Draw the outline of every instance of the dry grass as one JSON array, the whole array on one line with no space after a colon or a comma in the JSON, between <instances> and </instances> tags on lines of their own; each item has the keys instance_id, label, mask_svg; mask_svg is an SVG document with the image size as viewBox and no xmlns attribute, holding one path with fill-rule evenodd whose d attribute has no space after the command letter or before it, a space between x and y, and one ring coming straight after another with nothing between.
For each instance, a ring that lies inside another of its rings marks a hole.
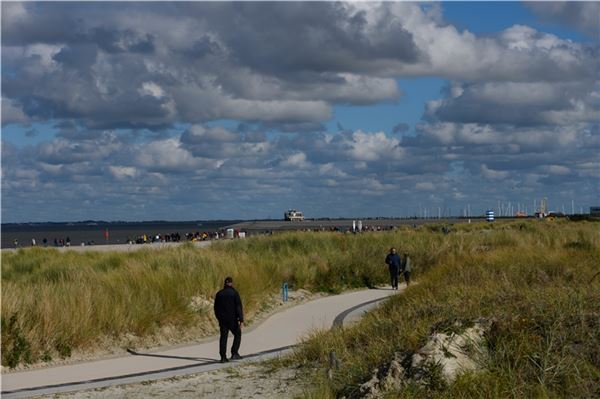
<instances>
[{"instance_id":1,"label":"dry grass","mask_svg":"<svg viewBox=\"0 0 600 399\"><path fill-rule=\"evenodd\" d=\"M390 361L395 352L410 354L422 347L430 333L454 329L458 320L463 326L481 317L494 321L486 340L489 356L481 373L463 376L449 386L432 377L431 384L420 385L409 381L398 391L388 393L390 397L474 397L516 397L600 397L600 277L600 228L599 224L558 222L525 222L480 226L466 225L457 227L449 236L413 230L400 235L398 246L414 254L416 268L421 271L420 284L411 287L405 294L395 297L354 327L334 332L318 333L298 351L296 360L312 367L316 364L326 369L328 353L334 349L342 361L342 367L333 380L318 388L320 392L332 391L335 396L356 397L359 384L369 379L373 369Z\"/></svg>"},{"instance_id":2,"label":"dry grass","mask_svg":"<svg viewBox=\"0 0 600 399\"><path fill-rule=\"evenodd\" d=\"M198 249L190 245L158 251L144 250L129 253L67 252L38 248L20 250L15 253L2 253L2 364L9 367L70 356L73 350L91 351L101 342L113 340L117 342L125 336L150 337L160 334L165 328L184 332L201 327L209 331L214 324L211 306L194 310L190 305L193 298L211 299L220 287L225 276L232 275L242 296L249 320L280 288L283 281L288 281L293 288L316 291L339 292L345 288L363 286L383 281L385 274L380 262L386 248L379 244L388 240L372 235L352 236L330 233L288 233L270 237L261 237L227 243L217 243L208 248Z\"/></svg>"},{"instance_id":3,"label":"dry grass","mask_svg":"<svg viewBox=\"0 0 600 399\"><path fill-rule=\"evenodd\" d=\"M324 370L320 370L316 391L306 393L306 397L354 396L357 386L371 375L372 369L390 360L394 352L409 353L421 347L430 333L454 328L456 320L466 324L480 316L494 321L494 327L486 338L489 354L484 373L463 376L452 384L406 385L399 391L389 393L390 397L600 397L600 260L600 225L592 223L544 222L528 221L507 223L456 225L447 236L435 225L359 235L324 233L290 233L244 240L198 249L188 246L172 249L126 253L59 253L53 250L31 249L2 254L2 364L11 366L69 355L72 350L92 348L104 339L120 338L128 334L152 337L168 326L183 331L214 323L210 307L195 311L189 306L193 297L212 298L227 274L233 276L244 300L249 318L280 288L281 281L289 281L294 288L337 293L345 288L387 283L387 270L382 261L391 244L411 254L418 283L354 327L315 335L298 352L295 360L310 367L327 367L329 351L335 350L343 365L330 382L324 378Z\"/></svg>"}]
</instances>

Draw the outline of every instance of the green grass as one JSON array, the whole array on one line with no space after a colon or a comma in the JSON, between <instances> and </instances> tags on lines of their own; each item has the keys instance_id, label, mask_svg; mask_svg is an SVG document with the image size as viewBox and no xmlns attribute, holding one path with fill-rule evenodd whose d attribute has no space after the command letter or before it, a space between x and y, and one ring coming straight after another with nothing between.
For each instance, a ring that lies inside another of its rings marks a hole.
<instances>
[{"instance_id":1,"label":"green grass","mask_svg":"<svg viewBox=\"0 0 600 399\"><path fill-rule=\"evenodd\" d=\"M50 249L28 249L2 255L2 365L11 366L70 356L73 351L94 349L101 340L118 340L130 334L142 337L158 336L164 326L184 332L215 324L211 308L194 311L189 305L193 297L212 298L227 274L233 276L250 319L280 287L283 281L289 281L292 288L336 293L348 288L388 283L387 268L382 262L390 245L410 253L414 266L413 277L420 282L391 300L354 327L316 334L297 351L294 362L317 369L315 391L308 391L304 397L353 397L359 384L369 379L374 368L389 362L395 352L407 354L419 350L433 331L451 331L459 320L464 326L481 317L494 321L486 339L489 354L482 372L462 376L449 387L432 378L429 385L406 384L400 391L388 393L390 397L517 397L600 397L600 235L598 223L555 221L525 221L455 225L447 236L441 233L441 224L358 235L329 233L291 233L219 243L200 250L189 245L157 251L149 250L128 253L60 252ZM330 351L334 349L342 364L332 380L324 378Z\"/></svg>"},{"instance_id":2,"label":"green grass","mask_svg":"<svg viewBox=\"0 0 600 399\"><path fill-rule=\"evenodd\" d=\"M215 322L211 309L191 310L191 297L213 298L226 275L231 275L243 299L248 320L264 305L270 295L278 293L283 281L288 281L293 289L305 288L314 291L338 292L350 287L360 287L385 281L386 275L382 262L388 239L374 235L353 236L330 233L287 233L270 237L261 237L225 243L216 243L208 248L198 249L190 245L161 250L143 250L128 253L76 252L61 252L51 249L33 248L2 254L2 364L13 367L20 363L28 363L70 356L74 350L93 350L100 341L120 339L130 334L140 337L152 337L160 334L161 328L169 326L184 332L202 326L214 329Z\"/></svg>"},{"instance_id":3,"label":"green grass","mask_svg":"<svg viewBox=\"0 0 600 399\"><path fill-rule=\"evenodd\" d=\"M388 363L396 352L408 355L422 347L431 333L451 330L459 322L464 326L482 317L493 322L485 340L488 352L482 372L463 376L448 386L431 377L430 384L418 385L409 380L401 390L388 393L389 397L416 398L447 398L600 397L600 275L600 228L599 224L555 222L515 222L483 226L465 225L456 227L451 234L442 237L420 232L407 232L399 236L399 247L408 249L415 254L415 269L421 271L418 284L410 287L404 294L394 297L378 310L369 315L358 325L338 331L317 333L296 352L296 361L311 367L327 368L327 355L334 349L342 361L342 367L331 381L325 381L317 388L318 392L333 392L332 396L355 397L359 385L369 379L373 369Z\"/></svg>"}]
</instances>

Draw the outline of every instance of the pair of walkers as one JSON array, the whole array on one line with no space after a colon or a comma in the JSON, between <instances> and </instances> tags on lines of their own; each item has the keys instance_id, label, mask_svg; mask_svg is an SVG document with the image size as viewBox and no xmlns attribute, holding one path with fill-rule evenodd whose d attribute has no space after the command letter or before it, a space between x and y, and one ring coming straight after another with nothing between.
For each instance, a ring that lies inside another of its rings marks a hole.
<instances>
[{"instance_id":1,"label":"pair of walkers","mask_svg":"<svg viewBox=\"0 0 600 399\"><path fill-rule=\"evenodd\" d=\"M396 250L393 246L385 259L385 263L388 265L390 276L392 289L398 290L398 282L399 274L402 273L406 282L407 286L410 284L411 265L411 261L407 253L403 254L402 258L397 254Z\"/></svg>"}]
</instances>

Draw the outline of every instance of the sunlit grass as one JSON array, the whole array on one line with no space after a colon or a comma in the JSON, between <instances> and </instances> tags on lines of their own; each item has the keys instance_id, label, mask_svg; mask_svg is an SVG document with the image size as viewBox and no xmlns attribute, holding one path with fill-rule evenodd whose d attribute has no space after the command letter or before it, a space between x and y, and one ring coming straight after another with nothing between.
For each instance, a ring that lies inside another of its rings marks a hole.
<instances>
[{"instance_id":1,"label":"sunlit grass","mask_svg":"<svg viewBox=\"0 0 600 399\"><path fill-rule=\"evenodd\" d=\"M352 236L330 233L287 233L271 237L261 237L225 243L216 243L208 248L198 249L190 245L161 250L143 250L127 253L77 252L60 252L53 249L25 249L12 253L2 253L2 334L3 364L13 366L21 362L34 362L44 359L69 356L74 349L93 349L100 338L117 339L129 334L141 337L159 334L162 327L171 326L185 330L200 325L215 326L211 308L193 310L190 304L193 297L213 298L225 276L231 275L243 298L248 320L264 304L268 297L278 292L283 281L287 281L294 290L302 288L315 291L338 292L346 288L384 282L386 278L381 260L391 234Z\"/></svg>"},{"instance_id":2,"label":"sunlit grass","mask_svg":"<svg viewBox=\"0 0 600 399\"><path fill-rule=\"evenodd\" d=\"M354 397L359 385L369 379L373 369L390 361L395 353L410 354L422 347L431 333L452 330L458 321L464 325L482 317L492 322L492 327L485 339L489 353L483 372L472 375L465 375L449 386L426 386L408 381L401 390L388 393L389 397L473 397L600 397L600 278L595 276L600 270L600 225L594 224L528 222L498 224L486 226L461 225L445 236L410 232L402 247L416 254L416 268L422 271L418 285L412 286L402 295L396 296L357 325L340 331L318 333L296 352L296 361L315 367L327 368L328 353L335 350L343 364L332 380L317 388L321 392L333 391L338 396Z\"/></svg>"},{"instance_id":3,"label":"sunlit grass","mask_svg":"<svg viewBox=\"0 0 600 399\"><path fill-rule=\"evenodd\" d=\"M61 252L51 249L28 249L2 255L2 363L9 366L67 356L74 350L92 349L102 340L118 339L131 334L141 337L156 336L164 326L186 331L202 326L215 326L211 308L194 310L189 306L193 297L212 298L226 275L232 275L241 294L250 320L270 296L280 291L282 281L288 281L292 288L336 293L351 287L363 287L389 282L383 259L390 245L411 254L417 283L352 328L319 333L298 351L295 360L310 367L327 367L329 351L334 350L343 363L331 380L318 378L317 391L306 392L305 397L352 396L359 384L369 377L372 369L390 360L394 352L408 353L420 349L431 332L452 328L456 320L466 323L481 317L494 320L494 329L487 338L491 354L484 372L465 376L443 390L408 383L402 391L389 393L393 397L598 397L600 382L600 276L594 277L600 270L600 225L592 223L526 221L454 225L447 235L436 225L357 235L333 233L289 233L216 244L201 250L188 245L158 251L144 250L129 253Z\"/></svg>"}]
</instances>

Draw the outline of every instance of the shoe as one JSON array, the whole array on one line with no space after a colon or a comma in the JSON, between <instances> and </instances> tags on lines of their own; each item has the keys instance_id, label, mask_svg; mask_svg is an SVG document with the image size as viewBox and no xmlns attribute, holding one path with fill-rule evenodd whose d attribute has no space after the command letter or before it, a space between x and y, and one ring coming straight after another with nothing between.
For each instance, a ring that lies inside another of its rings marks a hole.
<instances>
[{"instance_id":1,"label":"shoe","mask_svg":"<svg viewBox=\"0 0 600 399\"><path fill-rule=\"evenodd\" d=\"M243 359L243 357L236 353L235 355L234 353L231 357L232 360L239 360Z\"/></svg>"},{"instance_id":2,"label":"shoe","mask_svg":"<svg viewBox=\"0 0 600 399\"><path fill-rule=\"evenodd\" d=\"M220 363L225 363L230 361L225 357L221 357Z\"/></svg>"}]
</instances>

